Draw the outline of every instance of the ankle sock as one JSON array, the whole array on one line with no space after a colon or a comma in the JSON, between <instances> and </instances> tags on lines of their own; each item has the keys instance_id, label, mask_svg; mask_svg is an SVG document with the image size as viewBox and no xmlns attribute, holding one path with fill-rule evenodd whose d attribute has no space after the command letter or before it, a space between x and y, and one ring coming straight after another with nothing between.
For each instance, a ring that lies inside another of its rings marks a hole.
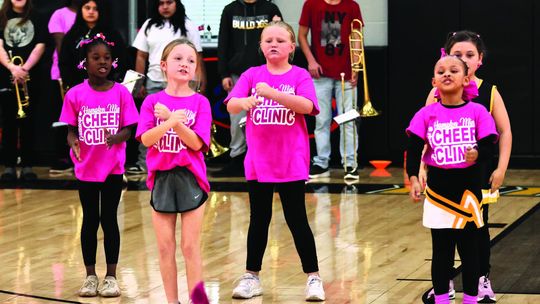
<instances>
[{"instance_id":1,"label":"ankle sock","mask_svg":"<svg viewBox=\"0 0 540 304\"><path fill-rule=\"evenodd\" d=\"M449 293L445 293L447 294L437 295L435 295L435 304L450 304L449 295Z\"/></svg>"},{"instance_id":2,"label":"ankle sock","mask_svg":"<svg viewBox=\"0 0 540 304\"><path fill-rule=\"evenodd\" d=\"M477 296L472 296L464 293L463 298L463 304L476 304L477 302Z\"/></svg>"}]
</instances>

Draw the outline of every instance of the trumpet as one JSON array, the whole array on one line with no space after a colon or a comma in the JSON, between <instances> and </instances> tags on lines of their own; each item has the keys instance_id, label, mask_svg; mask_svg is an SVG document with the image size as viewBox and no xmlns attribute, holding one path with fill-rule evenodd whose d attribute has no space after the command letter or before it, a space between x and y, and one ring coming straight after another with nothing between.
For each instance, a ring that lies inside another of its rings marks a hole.
<instances>
[{"instance_id":1,"label":"trumpet","mask_svg":"<svg viewBox=\"0 0 540 304\"><path fill-rule=\"evenodd\" d=\"M371 102L369 93L365 60L363 26L362 21L358 19L353 19L351 23L351 32L349 36L350 49L351 67L353 73L362 71L363 81L364 99L362 108L359 114L362 117L372 117L380 115L380 112L374 109ZM353 104L356 108L356 94L353 93Z\"/></svg>"},{"instance_id":2,"label":"trumpet","mask_svg":"<svg viewBox=\"0 0 540 304\"><path fill-rule=\"evenodd\" d=\"M30 102L28 91L27 83L30 79L29 75L27 75L24 80L22 84L15 82L14 84L16 95L18 106L17 117L15 118L20 119L27 117L24 109L28 107ZM10 62L18 66L23 67L24 61L21 56L13 56L11 49L9 52Z\"/></svg>"}]
</instances>

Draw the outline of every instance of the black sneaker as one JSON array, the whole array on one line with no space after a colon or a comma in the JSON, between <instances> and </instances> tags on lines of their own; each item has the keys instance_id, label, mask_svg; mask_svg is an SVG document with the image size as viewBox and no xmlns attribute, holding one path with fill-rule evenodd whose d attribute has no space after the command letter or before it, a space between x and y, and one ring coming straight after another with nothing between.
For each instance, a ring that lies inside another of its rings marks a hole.
<instances>
[{"instance_id":1,"label":"black sneaker","mask_svg":"<svg viewBox=\"0 0 540 304\"><path fill-rule=\"evenodd\" d=\"M0 178L2 182L15 182L17 178L16 173L16 169L13 167L6 167Z\"/></svg>"},{"instance_id":2,"label":"black sneaker","mask_svg":"<svg viewBox=\"0 0 540 304\"><path fill-rule=\"evenodd\" d=\"M344 179L349 180L359 180L359 174L357 168L347 167L346 166L346 171L344 177Z\"/></svg>"},{"instance_id":3,"label":"black sneaker","mask_svg":"<svg viewBox=\"0 0 540 304\"><path fill-rule=\"evenodd\" d=\"M37 176L36 173L34 173L31 167L24 167L21 171L20 177L19 177L21 181L28 182L32 182L37 180Z\"/></svg>"},{"instance_id":4,"label":"black sneaker","mask_svg":"<svg viewBox=\"0 0 540 304\"><path fill-rule=\"evenodd\" d=\"M309 178L313 179L317 178L328 177L330 176L330 173L328 168L322 168L321 166L317 165L312 165L310 168L309 174Z\"/></svg>"},{"instance_id":5,"label":"black sneaker","mask_svg":"<svg viewBox=\"0 0 540 304\"><path fill-rule=\"evenodd\" d=\"M147 170L139 165L135 165L126 169L126 174L131 175L135 175L146 174L147 172Z\"/></svg>"}]
</instances>

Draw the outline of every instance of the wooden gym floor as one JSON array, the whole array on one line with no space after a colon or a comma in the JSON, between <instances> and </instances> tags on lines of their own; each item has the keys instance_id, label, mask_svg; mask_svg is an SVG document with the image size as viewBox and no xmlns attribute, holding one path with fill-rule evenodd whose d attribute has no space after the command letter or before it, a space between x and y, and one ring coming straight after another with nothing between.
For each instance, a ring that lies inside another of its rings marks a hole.
<instances>
[{"instance_id":1,"label":"wooden gym floor","mask_svg":"<svg viewBox=\"0 0 540 304\"><path fill-rule=\"evenodd\" d=\"M121 231L121 251L117 273L123 296L111 299L78 297L77 292L85 275L81 253L79 236L82 214L75 185L71 176L49 177L46 168L38 168L39 181L32 184L0 185L0 303L166 303L158 265L158 254L151 219L148 190L136 190L143 181L131 180L129 190L123 192L118 214ZM430 285L431 244L429 231L421 226L422 206L411 202L403 188L402 168L389 168L390 176L369 176L374 172L368 167L361 171L360 182L351 186L343 184L341 170L334 170L331 177L308 184L306 197L309 220L316 239L320 269L327 296L327 303L421 303L421 296ZM203 248L206 288L212 303L303 303L305 276L302 272L290 233L285 223L277 195L261 277L264 290L264 296L244 301L232 300L230 296L235 280L243 273L246 253L246 237L249 220L248 196L241 178L210 179L213 187L206 207L203 231ZM490 207L490 223L500 223L489 230L494 239L540 202L540 170L509 170L506 180L506 192L497 203ZM499 304L520 303L540 303L540 290L530 294L497 294ZM185 272L181 252L178 252L181 301L187 303ZM98 251L98 274L102 279L105 269L101 230ZM460 303L462 294L458 293L456 303Z\"/></svg>"}]
</instances>

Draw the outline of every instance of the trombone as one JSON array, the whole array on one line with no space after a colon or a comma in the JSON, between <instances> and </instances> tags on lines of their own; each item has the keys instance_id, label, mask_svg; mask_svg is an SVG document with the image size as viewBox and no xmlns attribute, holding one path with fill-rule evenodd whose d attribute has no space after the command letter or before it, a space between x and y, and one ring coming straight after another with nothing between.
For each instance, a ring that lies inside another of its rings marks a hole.
<instances>
[{"instance_id":1,"label":"trombone","mask_svg":"<svg viewBox=\"0 0 540 304\"><path fill-rule=\"evenodd\" d=\"M361 20L357 19L353 19L351 22L351 31L349 35L349 45L352 74L362 72L364 96L363 105L361 111L357 111L357 100L356 85L352 89L352 111L355 114L351 114L352 119L349 119L345 122L353 122L353 138L354 156L355 162L357 159L357 130L354 118L359 117L372 117L380 115L380 112L374 109L371 103L369 93L365 60L364 43L363 24ZM342 111L345 115L345 101L344 97L345 91L345 81L344 77L345 73L341 73L342 105ZM346 135L345 128L343 128L343 136L344 166L345 171L347 166Z\"/></svg>"},{"instance_id":2,"label":"trombone","mask_svg":"<svg viewBox=\"0 0 540 304\"><path fill-rule=\"evenodd\" d=\"M351 23L351 32L349 36L350 49L351 67L353 73L362 71L363 81L364 99L362 108L359 114L362 117L372 117L380 115L380 112L374 109L370 100L367 78L366 66L365 61L364 42L363 25L361 20L357 19L353 19ZM356 107L356 95L353 91L353 106Z\"/></svg>"},{"instance_id":3,"label":"trombone","mask_svg":"<svg viewBox=\"0 0 540 304\"><path fill-rule=\"evenodd\" d=\"M217 133L216 126L213 122L212 124L211 131L211 139L209 149L207 153L207 157L210 158L215 158L225 153L230 149L219 144L215 138L215 134Z\"/></svg>"},{"instance_id":4,"label":"trombone","mask_svg":"<svg viewBox=\"0 0 540 304\"><path fill-rule=\"evenodd\" d=\"M18 109L16 119L22 119L26 117L26 113L23 109L28 107L30 102L29 98L27 82L30 80L30 76L28 74L21 85L15 81L14 84L16 95L18 105ZM13 56L12 52L10 49L9 52L10 62L18 66L22 67L24 63L23 57L19 56ZM14 62L18 61L18 63Z\"/></svg>"}]
</instances>

